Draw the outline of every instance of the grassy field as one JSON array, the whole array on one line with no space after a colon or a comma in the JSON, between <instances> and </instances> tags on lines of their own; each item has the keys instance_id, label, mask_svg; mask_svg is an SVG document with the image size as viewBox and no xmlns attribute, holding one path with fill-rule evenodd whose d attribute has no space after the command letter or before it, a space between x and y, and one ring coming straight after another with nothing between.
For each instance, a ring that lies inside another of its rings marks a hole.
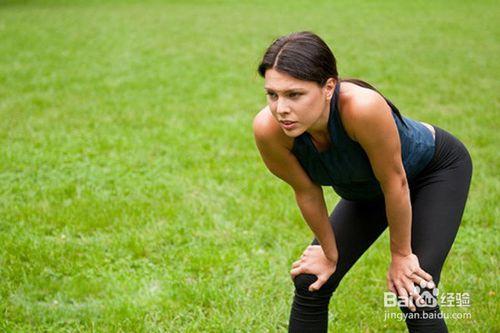
<instances>
[{"instance_id":1,"label":"grassy field","mask_svg":"<svg viewBox=\"0 0 500 333\"><path fill-rule=\"evenodd\" d=\"M294 202L292 190L266 170L254 145L251 121L265 103L263 84L255 69L265 48L276 37L293 31L312 30L324 38L335 52L341 76L359 77L377 86L406 116L434 124L453 133L468 146L475 163L470 195L461 228L442 272L440 292L470 293L472 305L467 308L442 308L445 313L471 313L471 319L447 319L450 332L499 332L497 290L500 273L497 253L500 187L499 172L499 64L500 8L495 1L314 1L191 1L152 2L148 1L0 1L0 332L286 332L293 291L289 270L313 237ZM384 320L383 295L389 259L387 230L345 278L330 303L330 330L338 332L404 332L404 321ZM339 199L331 189L325 189L329 211Z\"/></svg>"}]
</instances>

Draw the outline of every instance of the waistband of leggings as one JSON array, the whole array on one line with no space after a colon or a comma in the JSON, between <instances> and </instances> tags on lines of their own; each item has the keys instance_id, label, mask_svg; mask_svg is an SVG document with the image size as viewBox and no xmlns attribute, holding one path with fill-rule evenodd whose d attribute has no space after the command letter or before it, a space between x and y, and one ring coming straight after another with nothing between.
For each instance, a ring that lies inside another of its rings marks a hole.
<instances>
[{"instance_id":1,"label":"waistband of leggings","mask_svg":"<svg viewBox=\"0 0 500 333\"><path fill-rule=\"evenodd\" d=\"M435 130L435 150L432 158L420 174L423 174L441 168L454 162L462 158L470 158L468 151L461 141L449 132L437 126L432 125Z\"/></svg>"}]
</instances>

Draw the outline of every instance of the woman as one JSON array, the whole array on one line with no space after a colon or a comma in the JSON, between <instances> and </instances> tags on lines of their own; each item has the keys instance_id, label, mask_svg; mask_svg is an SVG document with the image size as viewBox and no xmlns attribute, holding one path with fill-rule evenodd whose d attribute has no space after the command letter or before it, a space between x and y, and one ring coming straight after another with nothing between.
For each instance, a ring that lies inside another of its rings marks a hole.
<instances>
[{"instance_id":1,"label":"woman","mask_svg":"<svg viewBox=\"0 0 500 333\"><path fill-rule=\"evenodd\" d=\"M339 78L334 55L321 38L311 32L300 32L281 37L271 44L264 55L257 71L265 80L268 105L257 114L253 124L256 143L265 164L271 172L292 187L301 213L316 237L299 260L293 263L291 273L295 290L289 325L289 332L326 332L328 324L328 306L330 298L345 274L385 229L389 225L391 261L387 276L387 289L398 296L400 309L406 314L406 324L410 332L448 332L436 301L432 304L422 297L424 292L436 291L443 264L455 238L466 203L472 172L472 162L467 149L457 138L440 128L402 116L394 105L370 85L360 80ZM322 190L322 185L330 185L341 198L328 218Z\"/></svg>"}]
</instances>

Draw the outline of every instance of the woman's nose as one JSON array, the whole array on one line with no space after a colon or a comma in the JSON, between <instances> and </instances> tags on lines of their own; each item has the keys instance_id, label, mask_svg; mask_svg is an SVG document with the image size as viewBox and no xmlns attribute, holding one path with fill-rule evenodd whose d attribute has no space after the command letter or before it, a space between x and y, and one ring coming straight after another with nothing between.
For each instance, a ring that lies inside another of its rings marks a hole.
<instances>
[{"instance_id":1,"label":"woman's nose","mask_svg":"<svg viewBox=\"0 0 500 333\"><path fill-rule=\"evenodd\" d=\"M288 105L284 99L278 99L277 104L277 113L280 114L286 114L290 112Z\"/></svg>"}]
</instances>

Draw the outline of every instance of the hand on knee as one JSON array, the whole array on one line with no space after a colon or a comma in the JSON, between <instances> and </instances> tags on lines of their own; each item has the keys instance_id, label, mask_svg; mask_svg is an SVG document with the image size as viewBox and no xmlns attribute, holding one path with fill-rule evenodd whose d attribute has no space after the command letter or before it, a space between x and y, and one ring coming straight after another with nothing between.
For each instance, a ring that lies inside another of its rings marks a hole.
<instances>
[{"instance_id":1,"label":"hand on knee","mask_svg":"<svg viewBox=\"0 0 500 333\"><path fill-rule=\"evenodd\" d=\"M317 276L313 274L298 274L293 280L295 287L296 293L303 295L326 295L330 296L333 292L335 288L332 288L332 281L328 280L319 290L311 292L309 290L310 285L314 283L317 279Z\"/></svg>"}]
</instances>

